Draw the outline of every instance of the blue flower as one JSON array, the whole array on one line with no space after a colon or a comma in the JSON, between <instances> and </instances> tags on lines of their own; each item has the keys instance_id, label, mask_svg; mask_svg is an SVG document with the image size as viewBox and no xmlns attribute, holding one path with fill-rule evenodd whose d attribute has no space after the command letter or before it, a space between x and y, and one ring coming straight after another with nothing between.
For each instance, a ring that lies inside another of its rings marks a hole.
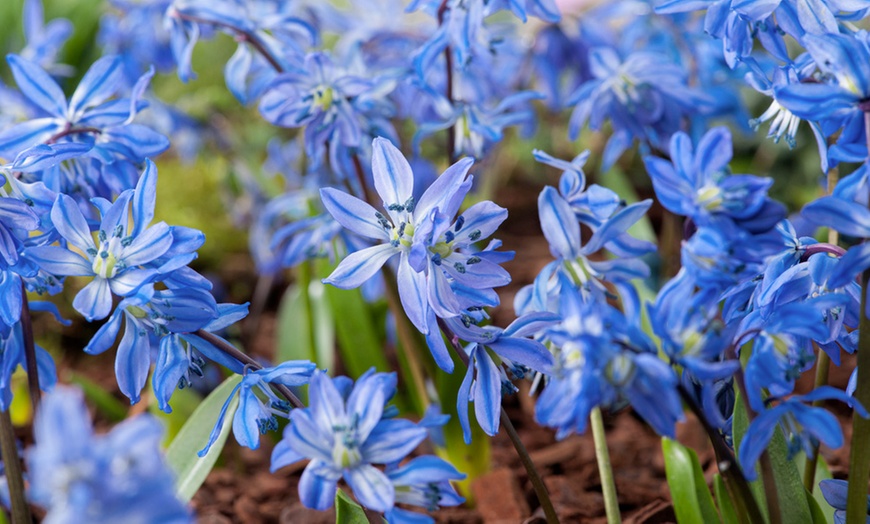
<instances>
[{"instance_id":1,"label":"blue flower","mask_svg":"<svg viewBox=\"0 0 870 524\"><path fill-rule=\"evenodd\" d=\"M731 175L727 169L732 156L731 134L727 128L717 127L704 134L694 151L690 137L682 132L675 133L670 140L670 162L652 155L643 158L657 195L663 206L675 214L690 217L699 226L714 225L727 235L731 235L734 226L752 233L759 233L772 229L785 215L784 207L768 198L767 191L774 180L750 175Z\"/></svg>"},{"instance_id":2,"label":"blue flower","mask_svg":"<svg viewBox=\"0 0 870 524\"><path fill-rule=\"evenodd\" d=\"M812 458L814 448L820 442L833 449L841 447L843 443L843 435L836 417L824 408L811 406L812 402L818 400L839 400L853 408L858 415L868 419L870 414L855 400L844 392L830 386L822 386L805 395L795 395L771 408L762 410L749 426L739 451L739 461L747 478L752 481L756 478L755 465L759 457L766 448L778 424L782 427L789 441L790 454L802 449Z\"/></svg>"},{"instance_id":3,"label":"blue flower","mask_svg":"<svg viewBox=\"0 0 870 524\"><path fill-rule=\"evenodd\" d=\"M569 136L575 140L586 123L592 130L600 130L606 120L610 120L614 131L603 153L603 168L608 169L622 153L636 139L663 150L667 139L680 128L680 122L683 117L695 114L710 104L709 98L687 86L685 71L665 55L653 52L635 52L622 59L614 49L603 47L591 49L589 56L590 67L593 79L583 83L571 96L567 103L574 106L569 125Z\"/></svg>"},{"instance_id":4,"label":"blue flower","mask_svg":"<svg viewBox=\"0 0 870 524\"><path fill-rule=\"evenodd\" d=\"M556 259L544 267L530 287L525 288L516 298L516 306L519 313L530 311L554 311L552 305L556 303L560 284L559 276L565 274L599 298L605 297L608 293L604 281L612 282L623 293L627 310L634 312L639 311L639 302L629 280L648 277L649 268L638 256L649 251L651 244L637 241L626 235L626 231L639 220L651 205L653 201L647 200L619 208L607 219L599 222L592 235L584 245L581 241L579 222L571 205L555 188L548 186L539 194L538 207L542 230L549 244L551 253ZM605 260L595 260L590 256L603 249L608 249L621 257Z\"/></svg>"},{"instance_id":5,"label":"blue flower","mask_svg":"<svg viewBox=\"0 0 870 524\"><path fill-rule=\"evenodd\" d=\"M396 374L366 373L351 387L351 381L343 377L332 379L317 370L312 376L309 387L310 408L291 410L291 423L285 430L283 439L274 449L272 459L272 471L306 458L312 459L303 472L299 485L299 497L306 507L323 510L332 506L336 490L336 482L342 477L352 489L357 500L364 506L374 511L387 512L399 500L393 480L372 464L394 464L406 457L427 435L426 429L403 419L385 418L385 405L396 392Z\"/></svg>"},{"instance_id":6,"label":"blue flower","mask_svg":"<svg viewBox=\"0 0 870 524\"><path fill-rule=\"evenodd\" d=\"M313 362L297 360L284 362L276 366L257 370L246 370L241 381L231 392L221 409L219 416L206 445L198 454L201 457L205 456L220 434L226 413L233 398L239 393L239 405L233 420L233 434L239 444L255 450L259 447L260 435L278 428L276 416L287 417L287 412L291 409L288 401L280 398L271 390L270 383L289 387L300 386L308 383L317 366ZM261 395L266 401L261 400Z\"/></svg>"},{"instance_id":7,"label":"blue flower","mask_svg":"<svg viewBox=\"0 0 870 524\"><path fill-rule=\"evenodd\" d=\"M670 436L675 434L675 424L684 418L681 401L677 391L678 379L673 370L657 356L655 347L637 326L610 305L593 300L590 294L574 286L566 276L560 275L561 286L559 312L562 319L560 323L546 330L546 336L556 350L556 361L552 374L537 401L535 418L540 424L555 428L557 438L561 439L575 432L585 432L591 410L598 406L614 406L625 400L660 434Z\"/></svg>"},{"instance_id":8,"label":"blue flower","mask_svg":"<svg viewBox=\"0 0 870 524\"><path fill-rule=\"evenodd\" d=\"M148 522L183 523L193 522L190 510L176 498L173 475L161 456L162 424L150 415L141 415L123 422L106 435L94 435L89 415L80 390L64 387L44 397L34 423L35 445L26 452L30 484L29 499L48 510L45 520L58 523L89 522Z\"/></svg>"},{"instance_id":9,"label":"blue flower","mask_svg":"<svg viewBox=\"0 0 870 524\"><path fill-rule=\"evenodd\" d=\"M870 97L870 55L866 33L847 34L806 35L802 41L821 72L821 82L793 83L775 89L775 95L778 102L798 117L817 122L823 122L823 127L830 136L838 129L844 128L836 144L829 153L833 159L858 162L864 160L867 154L865 133L863 127L863 110L861 104ZM831 121L830 125L825 125L827 120Z\"/></svg>"},{"instance_id":10,"label":"blue flower","mask_svg":"<svg viewBox=\"0 0 870 524\"><path fill-rule=\"evenodd\" d=\"M210 322L219 317L219 309L209 291L194 287L155 291L154 286L149 284L141 288L135 294L121 300L108 320L97 332L83 350L90 354L99 354L109 349L114 343L124 321L124 332L116 354L115 371L120 390L134 403L138 402L140 393L146 382L152 363L152 355L157 355L157 365L154 372L155 392L162 410L169 412L168 400L180 380L186 375L182 367L187 361L188 367L201 365L197 359L175 334L189 333L208 326ZM221 352L214 350L208 352L209 347L195 342L194 346L205 347L204 351L209 358L225 365L234 363L232 359L220 358ZM241 363L227 366L235 372L242 372ZM185 337L190 335L182 335L181 339L191 344Z\"/></svg>"},{"instance_id":11,"label":"blue flower","mask_svg":"<svg viewBox=\"0 0 870 524\"><path fill-rule=\"evenodd\" d=\"M435 511L442 506L458 506L464 501L449 482L462 480L466 477L447 462L437 457L427 455L416 457L399 467L389 468L385 471L394 488L395 502L420 507L428 511ZM394 507L386 512L384 516L389 524L427 524L436 522L431 517Z\"/></svg>"},{"instance_id":12,"label":"blue flower","mask_svg":"<svg viewBox=\"0 0 870 524\"><path fill-rule=\"evenodd\" d=\"M436 317L447 318L459 316L467 306L463 306L462 294L479 295L510 282L510 275L488 256L477 250L473 244L490 236L507 216L506 210L488 201L477 203L454 219L464 198L471 186L471 179L466 176L473 160L466 158L449 167L423 194L417 202L413 197L413 174L409 165L398 149L383 138L374 140L373 167L374 185L383 202L384 214L359 199L332 188L320 190L326 208L341 225L353 232L382 243L350 253L324 282L346 289L358 287L368 280L392 257L400 255L397 280L400 298L406 314L419 331L426 335L438 365L449 372L454 366L435 324Z\"/></svg>"},{"instance_id":13,"label":"blue flower","mask_svg":"<svg viewBox=\"0 0 870 524\"><path fill-rule=\"evenodd\" d=\"M51 210L52 223L64 241L79 251L75 251L59 246L37 246L29 249L28 254L42 269L54 275L94 277L76 296L72 305L89 321L105 318L112 310L112 294L124 297L132 295L145 284L154 281L162 274L186 265L196 256L191 252L198 247L197 234L188 239L187 231L179 230L179 239L191 242L174 242L172 228L163 222L149 226L154 214L154 201L156 189L156 169L150 161L135 190L124 191L113 204L100 199L96 203L102 217L95 241L87 221L80 208L73 198L65 194L59 194Z\"/></svg>"},{"instance_id":14,"label":"blue flower","mask_svg":"<svg viewBox=\"0 0 870 524\"><path fill-rule=\"evenodd\" d=\"M392 109L385 97L392 89L392 81L388 79L368 79L354 74L335 64L330 55L323 53L313 53L306 56L301 68L283 73L274 79L265 90L259 105L260 112L267 121L283 127L304 127L306 152L317 166L325 157L325 144L329 143L332 148L358 148L364 145L370 128L379 128L391 135L395 134L387 118L392 115Z\"/></svg>"},{"instance_id":15,"label":"blue flower","mask_svg":"<svg viewBox=\"0 0 870 524\"><path fill-rule=\"evenodd\" d=\"M516 392L516 388L506 374L505 367L517 378L522 378L531 370L541 373L549 373L554 363L553 356L542 343L527 337L538 332L558 320L558 316L547 312L525 314L503 329L492 326L479 327L467 316L446 321L455 335L470 343L466 349L469 359L469 364L457 395L457 410L466 444L471 442L471 431L468 415L468 402L474 401L476 419L486 434L493 436L498 433L501 410L501 401L503 394Z\"/></svg>"},{"instance_id":16,"label":"blue flower","mask_svg":"<svg viewBox=\"0 0 870 524\"><path fill-rule=\"evenodd\" d=\"M124 80L121 58L109 55L96 61L86 73L68 101L59 85L39 66L16 55L8 55L7 60L20 90L40 111L43 116L22 122L0 132L0 155L16 159L12 165L14 169L33 171L49 166L48 161L56 162L85 155L109 166L116 160L139 163L166 150L170 144L167 139L146 126L131 123L141 105L138 100L154 71L144 74L130 98L109 99L122 87ZM41 162L34 166L33 153ZM26 150L33 147L40 148L31 153Z\"/></svg>"}]
</instances>

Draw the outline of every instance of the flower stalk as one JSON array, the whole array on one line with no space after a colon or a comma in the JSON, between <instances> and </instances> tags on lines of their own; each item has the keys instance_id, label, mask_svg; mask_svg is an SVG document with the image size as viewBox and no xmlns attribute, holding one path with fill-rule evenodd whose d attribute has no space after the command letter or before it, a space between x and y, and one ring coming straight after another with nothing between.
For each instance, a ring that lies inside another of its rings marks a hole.
<instances>
[{"instance_id":1,"label":"flower stalk","mask_svg":"<svg viewBox=\"0 0 870 524\"><path fill-rule=\"evenodd\" d=\"M870 436L870 421L853 412L853 429L851 441L849 469L849 483L847 495L846 518L847 524L864 524L867 518L867 485L870 474L870 447L865 444ZM857 357L857 388L854 394L855 399L865 406L870 405L870 320L866 313L868 285L870 281L870 270L865 270L862 274L862 286ZM864 114L865 134L870 145L870 111L865 109Z\"/></svg>"},{"instance_id":2,"label":"flower stalk","mask_svg":"<svg viewBox=\"0 0 870 524\"><path fill-rule=\"evenodd\" d=\"M26 500L21 463L19 456L13 427L9 410L0 412L0 454L2 454L4 467L8 486L11 505L12 523L22 523L31 522L30 511Z\"/></svg>"},{"instance_id":3,"label":"flower stalk","mask_svg":"<svg viewBox=\"0 0 870 524\"><path fill-rule=\"evenodd\" d=\"M619 524L621 519L615 483L608 450L602 414L599 406L595 407L590 414L590 423L593 435L595 453L598 466L607 519L608 524Z\"/></svg>"},{"instance_id":4,"label":"flower stalk","mask_svg":"<svg viewBox=\"0 0 870 524\"><path fill-rule=\"evenodd\" d=\"M22 308L20 322L22 330L29 391L34 415L36 413L41 397L41 392L39 384L38 364L37 362L32 322L27 295L27 291L22 281Z\"/></svg>"}]
</instances>

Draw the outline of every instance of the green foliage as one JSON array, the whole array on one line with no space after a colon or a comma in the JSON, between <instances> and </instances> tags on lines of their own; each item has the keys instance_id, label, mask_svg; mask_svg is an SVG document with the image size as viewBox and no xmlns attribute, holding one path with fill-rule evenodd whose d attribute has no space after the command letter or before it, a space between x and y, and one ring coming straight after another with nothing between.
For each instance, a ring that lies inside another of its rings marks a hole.
<instances>
[{"instance_id":1,"label":"green foliage","mask_svg":"<svg viewBox=\"0 0 870 524\"><path fill-rule=\"evenodd\" d=\"M819 483L824 480L833 478L829 467L823 457L819 454L816 458L816 466L814 482L814 489L811 495L807 492L809 505L815 519L817 518L816 511L816 507L821 512L824 519L822 522L834 523L834 508L829 505L825 500L819 487ZM798 470L802 472L805 470L806 456L802 451L794 456L794 462Z\"/></svg>"},{"instance_id":2,"label":"green foliage","mask_svg":"<svg viewBox=\"0 0 870 524\"><path fill-rule=\"evenodd\" d=\"M289 287L284 294L278 312L276 360L280 362L291 360L306 359L315 362L319 368L332 370L334 365L335 323L332 311L326 299L325 285L316 280L309 280L302 281Z\"/></svg>"},{"instance_id":3,"label":"green foliage","mask_svg":"<svg viewBox=\"0 0 870 524\"><path fill-rule=\"evenodd\" d=\"M330 285L324 286L326 299L334 316L338 320L335 325L339 351L342 362L349 375L356 378L372 367L383 373L393 369L386 360L383 341L385 337L386 330L381 331L376 328L377 324L371 306L364 300L360 289L342 290ZM332 266L324 263L319 269L320 275L325 276L331 272Z\"/></svg>"},{"instance_id":4,"label":"green foliage","mask_svg":"<svg viewBox=\"0 0 870 524\"><path fill-rule=\"evenodd\" d=\"M335 496L336 524L368 524L369 521L362 507L354 501L340 489L338 489Z\"/></svg>"},{"instance_id":5,"label":"green foliage","mask_svg":"<svg viewBox=\"0 0 870 524\"><path fill-rule=\"evenodd\" d=\"M705 480L699 461L695 452L674 440L663 438L662 444L667 480L670 489L676 516L679 524L686 524L703 522L708 523L720 522L720 518Z\"/></svg>"},{"instance_id":6,"label":"green foliage","mask_svg":"<svg viewBox=\"0 0 870 524\"><path fill-rule=\"evenodd\" d=\"M735 508L721 475L717 473L714 476L714 491L720 514L721 520L723 524L741 524Z\"/></svg>"},{"instance_id":7,"label":"green foliage","mask_svg":"<svg viewBox=\"0 0 870 524\"><path fill-rule=\"evenodd\" d=\"M152 389L150 380L147 385L148 397L148 411L163 422L166 428L166 433L164 436L163 445L167 446L174 440L202 402L202 396L194 390L189 388L175 390L170 403L172 409L172 413L166 413L161 410Z\"/></svg>"},{"instance_id":8,"label":"green foliage","mask_svg":"<svg viewBox=\"0 0 870 524\"><path fill-rule=\"evenodd\" d=\"M173 469L177 476L176 484L179 498L188 502L200 487L217 460L224 446L232 426L232 418L238 406L238 396L234 397L226 413L223 426L218 438L204 458L200 458L196 453L206 445L210 433L217 421L221 407L233 389L242 379L242 375L234 375L226 380L202 401L184 425L167 449L166 458L168 465Z\"/></svg>"}]
</instances>

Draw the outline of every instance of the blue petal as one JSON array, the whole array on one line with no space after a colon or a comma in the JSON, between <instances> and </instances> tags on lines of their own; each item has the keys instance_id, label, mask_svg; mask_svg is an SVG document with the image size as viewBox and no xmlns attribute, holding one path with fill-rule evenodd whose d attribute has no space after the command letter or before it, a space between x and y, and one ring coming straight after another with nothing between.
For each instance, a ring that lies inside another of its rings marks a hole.
<instances>
[{"instance_id":1,"label":"blue petal","mask_svg":"<svg viewBox=\"0 0 870 524\"><path fill-rule=\"evenodd\" d=\"M127 233L131 236L136 236L150 224L154 217L154 211L156 200L157 170L155 163L148 159L146 162L146 166L135 188L132 203L132 213L134 224L133 228Z\"/></svg>"},{"instance_id":2,"label":"blue petal","mask_svg":"<svg viewBox=\"0 0 870 524\"><path fill-rule=\"evenodd\" d=\"M52 78L41 67L11 53L7 59L16 82L22 94L38 106L53 116L61 118L65 116L67 108L67 102L62 90Z\"/></svg>"},{"instance_id":3,"label":"blue petal","mask_svg":"<svg viewBox=\"0 0 870 524\"><path fill-rule=\"evenodd\" d=\"M65 194L59 194L51 210L51 216L52 222L57 230L65 239L84 252L95 247L94 241L86 221L81 211L73 198Z\"/></svg>"},{"instance_id":4,"label":"blue petal","mask_svg":"<svg viewBox=\"0 0 870 524\"><path fill-rule=\"evenodd\" d=\"M447 205L462 185L470 168L473 163L473 159L469 158L463 158L446 169L427 189L423 194L415 207L414 212L424 216L428 214L431 209L439 208L441 212L452 216L451 210L447 209Z\"/></svg>"},{"instance_id":5,"label":"blue petal","mask_svg":"<svg viewBox=\"0 0 870 524\"><path fill-rule=\"evenodd\" d=\"M404 419L382 419L372 431L360 450L363 458L366 462L384 464L388 464L402 460L426 438L428 430Z\"/></svg>"},{"instance_id":6,"label":"blue petal","mask_svg":"<svg viewBox=\"0 0 870 524\"><path fill-rule=\"evenodd\" d=\"M123 79L123 63L121 57L116 55L110 55L98 59L87 71L70 99L68 115L69 120L75 121L86 108L98 105L103 102L118 90Z\"/></svg>"},{"instance_id":7,"label":"blue petal","mask_svg":"<svg viewBox=\"0 0 870 524\"><path fill-rule=\"evenodd\" d=\"M276 444L272 452L270 462L270 473L274 473L280 469L304 459L305 457L291 448L289 444L286 440L282 440Z\"/></svg>"},{"instance_id":8,"label":"blue petal","mask_svg":"<svg viewBox=\"0 0 870 524\"><path fill-rule=\"evenodd\" d=\"M260 434L258 424L262 409L260 401L249 386L245 387L246 380L243 380L243 386L240 390L240 399L239 406L235 414L233 421L233 433L238 443L243 446L256 450L259 446Z\"/></svg>"},{"instance_id":9,"label":"blue petal","mask_svg":"<svg viewBox=\"0 0 870 524\"><path fill-rule=\"evenodd\" d=\"M180 380L189 369L190 362L178 336L170 335L161 338L157 360L152 377L152 387L160 409L166 413L171 413L172 411L169 401L173 393L178 387Z\"/></svg>"},{"instance_id":10,"label":"blue petal","mask_svg":"<svg viewBox=\"0 0 870 524\"><path fill-rule=\"evenodd\" d=\"M161 222L142 231L138 236L134 238L131 244L123 249L121 253L121 257L128 267L144 265L163 255L172 246L172 236L170 228L165 222Z\"/></svg>"},{"instance_id":11,"label":"blue petal","mask_svg":"<svg viewBox=\"0 0 870 524\"><path fill-rule=\"evenodd\" d=\"M579 225L570 206L559 194L555 188L549 186L544 188L539 197L538 202L540 221L543 232L550 245L551 251L555 257L565 259L574 259L580 254L580 230Z\"/></svg>"},{"instance_id":12,"label":"blue petal","mask_svg":"<svg viewBox=\"0 0 870 524\"><path fill-rule=\"evenodd\" d=\"M360 286L377 273L388 259L401 252L390 244L386 243L356 251L344 258L338 266L323 282L342 289L352 289Z\"/></svg>"},{"instance_id":13,"label":"blue petal","mask_svg":"<svg viewBox=\"0 0 870 524\"><path fill-rule=\"evenodd\" d=\"M78 292L73 301L73 307L89 321L104 319L111 312L112 306L112 296L107 279L99 277L95 277L95 279Z\"/></svg>"},{"instance_id":14,"label":"blue petal","mask_svg":"<svg viewBox=\"0 0 870 524\"><path fill-rule=\"evenodd\" d=\"M337 222L351 231L367 238L383 240L389 240L389 235L379 222L377 216L381 214L367 203L357 198L332 188L322 188L320 193L324 206Z\"/></svg>"},{"instance_id":15,"label":"blue petal","mask_svg":"<svg viewBox=\"0 0 870 524\"><path fill-rule=\"evenodd\" d=\"M427 334L431 331L427 322L430 309L427 298L427 280L424 273L414 271L406 260L406 256L403 252L397 275L397 285L402 305L405 312L409 319L421 333Z\"/></svg>"},{"instance_id":16,"label":"blue petal","mask_svg":"<svg viewBox=\"0 0 870 524\"><path fill-rule=\"evenodd\" d=\"M829 225L838 231L844 234L861 238L870 238L870 210L866 207L855 202L828 196L817 199L804 207L801 213L807 220L819 225Z\"/></svg>"},{"instance_id":17,"label":"blue petal","mask_svg":"<svg viewBox=\"0 0 870 524\"><path fill-rule=\"evenodd\" d=\"M224 74L227 87L234 96L243 104L248 103L246 79L252 65L253 57L248 47L245 43L240 43L235 52L227 62L224 68Z\"/></svg>"},{"instance_id":18,"label":"blue petal","mask_svg":"<svg viewBox=\"0 0 870 524\"><path fill-rule=\"evenodd\" d=\"M411 198L413 189L413 175L410 165L400 151L386 139L379 137L373 140L372 163L372 171L376 190L383 200L385 209L392 204L404 205Z\"/></svg>"},{"instance_id":19,"label":"blue petal","mask_svg":"<svg viewBox=\"0 0 870 524\"><path fill-rule=\"evenodd\" d=\"M151 362L151 349L150 338L147 332L136 329L132 329L128 326L120 343L117 351L115 363L115 371L119 388L123 394L129 398L132 405L139 401L140 393L146 382Z\"/></svg>"},{"instance_id":20,"label":"blue petal","mask_svg":"<svg viewBox=\"0 0 870 524\"><path fill-rule=\"evenodd\" d=\"M233 389L228 396L227 400L223 404L215 425L210 434L209 439L203 449L197 452L197 455L201 458L207 455L211 447L217 440L222 430L224 423L226 414L234 397L241 387L241 383L238 383Z\"/></svg>"},{"instance_id":21,"label":"blue petal","mask_svg":"<svg viewBox=\"0 0 870 524\"><path fill-rule=\"evenodd\" d=\"M477 368L476 379L472 387L476 418L480 426L487 435L494 436L498 433L500 413L502 390L501 385L501 376L496 366L485 351L479 351L475 353Z\"/></svg>"},{"instance_id":22,"label":"blue petal","mask_svg":"<svg viewBox=\"0 0 870 524\"><path fill-rule=\"evenodd\" d=\"M322 511L332 507L336 493L336 479L331 479L320 476L314 470L324 470L322 461L314 460L305 469L300 479L298 488L300 500L305 507Z\"/></svg>"},{"instance_id":23,"label":"blue petal","mask_svg":"<svg viewBox=\"0 0 870 524\"><path fill-rule=\"evenodd\" d=\"M369 464L364 464L351 469L345 470L344 475L345 480L352 489L357 500L365 507L371 510L382 512L389 510L394 505L395 495L393 485L384 473Z\"/></svg>"},{"instance_id":24,"label":"blue petal","mask_svg":"<svg viewBox=\"0 0 870 524\"><path fill-rule=\"evenodd\" d=\"M41 268L45 271L56 276L90 276L94 274L91 262L85 259L78 254L58 246L36 246L27 251L28 257Z\"/></svg>"}]
</instances>

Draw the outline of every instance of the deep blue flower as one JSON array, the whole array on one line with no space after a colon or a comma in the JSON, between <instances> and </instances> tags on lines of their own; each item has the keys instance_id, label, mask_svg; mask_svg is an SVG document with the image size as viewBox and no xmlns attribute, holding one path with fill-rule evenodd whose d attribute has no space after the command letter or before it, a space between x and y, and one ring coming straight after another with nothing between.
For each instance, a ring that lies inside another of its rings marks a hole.
<instances>
[{"instance_id":1,"label":"deep blue flower","mask_svg":"<svg viewBox=\"0 0 870 524\"><path fill-rule=\"evenodd\" d=\"M619 208L607 220L601 221L584 245L581 241L579 222L569 202L563 198L555 188L548 186L539 194L538 205L541 226L555 260L543 268L532 285L518 294L515 303L518 313L530 311L555 311L553 304L558 303L559 275L568 274L570 280L575 280L588 291L601 298L608 294L604 281L611 282L622 292L628 311L638 312L639 301L630 283L631 279L648 277L649 268L638 256L649 251L647 243L639 243L630 238L638 249L620 249L620 242L627 238L626 231L639 220L651 205L653 201L647 200ZM606 260L595 260L590 256L603 249L607 249L622 256Z\"/></svg>"},{"instance_id":2,"label":"deep blue flower","mask_svg":"<svg viewBox=\"0 0 870 524\"><path fill-rule=\"evenodd\" d=\"M94 435L91 420L80 391L72 388L60 388L55 392L44 397L34 423L35 444L26 453L30 484L29 499L47 510L46 521L62 523L87 522L149 522L184 523L193 522L190 510L176 498L173 475L161 455L161 442L164 431L161 423L148 414L125 420L106 435Z\"/></svg>"},{"instance_id":3,"label":"deep blue flower","mask_svg":"<svg viewBox=\"0 0 870 524\"><path fill-rule=\"evenodd\" d=\"M863 128L863 110L860 104L870 98L870 56L866 33L846 34L807 35L802 41L821 73L819 82L794 83L775 89L775 96L778 102L798 117L817 122L832 120L830 124L822 124L828 135L843 127L842 133L835 146L831 148L830 154L833 159L849 161L863 161L867 155L865 132Z\"/></svg>"},{"instance_id":4,"label":"deep blue flower","mask_svg":"<svg viewBox=\"0 0 870 524\"><path fill-rule=\"evenodd\" d=\"M789 442L790 453L802 450L811 458L819 442L833 449L843 446L843 437L838 419L825 408L811 406L812 402L818 400L839 400L853 408L857 414L865 418L870 417L867 411L858 402L841 390L828 386L822 386L805 395L796 395L782 401L773 407L762 410L749 426L739 451L739 459L745 475L750 480L756 479L755 464L773 436L777 424L782 427Z\"/></svg>"},{"instance_id":5,"label":"deep blue flower","mask_svg":"<svg viewBox=\"0 0 870 524\"><path fill-rule=\"evenodd\" d=\"M274 79L265 90L259 105L260 112L267 121L283 127L304 127L306 153L317 165L324 160L326 142L333 148L360 148L368 141L370 128L380 129L391 135L395 134L387 118L392 115L392 108L385 96L393 89L393 81L388 78L365 78L353 73L334 63L330 55L323 53L312 53L306 56L301 68L283 73Z\"/></svg>"},{"instance_id":6,"label":"deep blue flower","mask_svg":"<svg viewBox=\"0 0 870 524\"><path fill-rule=\"evenodd\" d=\"M707 132L700 140L695 151L688 135L682 132L675 133L670 140L670 162L655 156L644 156L644 161L658 198L664 207L676 214L689 217L699 226L713 225L727 235L738 235L735 227L755 234L771 230L785 215L784 207L768 198L767 191L774 180L750 175L734 175L729 173L728 165L732 157L731 133L727 128L719 127Z\"/></svg>"},{"instance_id":7,"label":"deep blue flower","mask_svg":"<svg viewBox=\"0 0 870 524\"><path fill-rule=\"evenodd\" d=\"M560 323L546 330L545 336L556 352L556 362L552 374L536 404L536 419L539 423L557 429L557 439L585 431L592 408L615 406L627 400L642 417L661 435L674 435L676 422L683 419L682 405L677 390L678 379L673 370L657 356L655 346L636 325L636 318L632 321L608 304L593 300L591 295L573 284L567 276L560 275L559 313L562 319Z\"/></svg>"},{"instance_id":8,"label":"deep blue flower","mask_svg":"<svg viewBox=\"0 0 870 524\"><path fill-rule=\"evenodd\" d=\"M303 472L299 485L299 497L306 507L322 510L332 506L336 490L336 482L342 477L352 489L357 500L364 506L372 510L383 512L390 510L398 500L393 481L373 464L394 464L406 457L426 436L427 430L406 420L385 418L385 405L396 392L396 374L366 373L353 386L350 380L343 377L332 379L316 370L309 385L310 408L291 410L291 423L285 430L283 440L275 447L272 457L272 471L306 458L312 459Z\"/></svg>"}]
</instances>

